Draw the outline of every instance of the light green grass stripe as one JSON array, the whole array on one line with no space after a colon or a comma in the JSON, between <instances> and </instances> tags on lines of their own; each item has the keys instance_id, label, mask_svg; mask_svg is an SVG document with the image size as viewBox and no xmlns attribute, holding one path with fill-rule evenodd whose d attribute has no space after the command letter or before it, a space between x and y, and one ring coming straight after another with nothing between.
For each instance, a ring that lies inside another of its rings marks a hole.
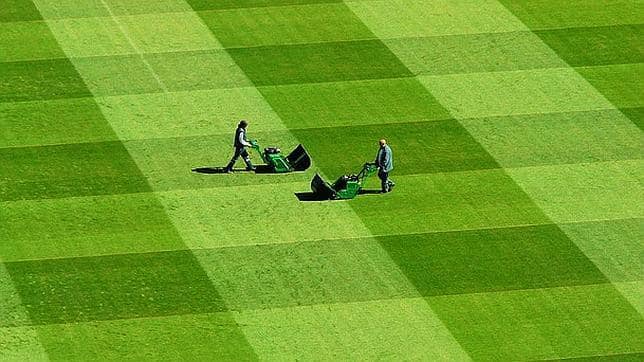
<instances>
[{"instance_id":1,"label":"light green grass stripe","mask_svg":"<svg viewBox=\"0 0 644 362\"><path fill-rule=\"evenodd\" d=\"M499 4L494 0L436 0L432 1L420 0L380 0L378 1L354 2L345 2L354 13L381 39L409 37L484 33L518 31L526 30L526 26L503 10L503 6Z\"/></svg>"},{"instance_id":2,"label":"light green grass stripe","mask_svg":"<svg viewBox=\"0 0 644 362\"><path fill-rule=\"evenodd\" d=\"M120 15L154 14L184 12L190 12L191 8L184 3L179 3L174 0L157 0L153 1L143 0L108 0L104 2L99 0L82 1L72 0L60 0L56 1L44 0L32 0L39 7L39 10L45 19L53 19L86 18L103 17L111 17L110 12L106 7L109 6L113 13Z\"/></svg>"},{"instance_id":3,"label":"light green grass stripe","mask_svg":"<svg viewBox=\"0 0 644 362\"><path fill-rule=\"evenodd\" d=\"M350 303L317 305L235 312L235 318L242 327L250 341L266 354L261 356L266 359L309 360L398 360L402 358L406 360L459 361L468 359L454 342L452 337L422 298L409 298Z\"/></svg>"},{"instance_id":4,"label":"light green grass stripe","mask_svg":"<svg viewBox=\"0 0 644 362\"><path fill-rule=\"evenodd\" d=\"M215 358L223 360L252 360L249 356L240 353L239 339L234 336L240 334L238 325L230 311L220 313L186 314L173 316L153 317L60 324L41 325L34 327L41 336L50 341L56 341L49 347L57 360L91 360L112 361L130 360L134 361L185 360L206 361Z\"/></svg>"},{"instance_id":5,"label":"light green grass stripe","mask_svg":"<svg viewBox=\"0 0 644 362\"><path fill-rule=\"evenodd\" d=\"M587 164L579 164L529 167L505 170L515 181L555 223L565 222L582 221L587 219L620 218L639 218L644 217L644 208L641 202L644 196L641 186L644 160L626 160L622 161L599 162Z\"/></svg>"}]
</instances>

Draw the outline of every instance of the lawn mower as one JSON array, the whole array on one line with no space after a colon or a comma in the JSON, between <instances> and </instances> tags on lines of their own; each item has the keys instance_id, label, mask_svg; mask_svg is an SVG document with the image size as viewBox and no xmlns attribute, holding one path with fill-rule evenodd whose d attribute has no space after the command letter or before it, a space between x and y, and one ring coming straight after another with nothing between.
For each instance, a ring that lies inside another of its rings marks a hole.
<instances>
[{"instance_id":1,"label":"lawn mower","mask_svg":"<svg viewBox=\"0 0 644 362\"><path fill-rule=\"evenodd\" d=\"M322 179L322 178L317 172L311 182L311 189L318 199L329 199L333 200L342 199L352 199L362 191L362 186L365 179L373 175L377 172L378 168L374 163L365 163L362 168L357 174L345 175L340 176L332 185Z\"/></svg>"},{"instance_id":2,"label":"lawn mower","mask_svg":"<svg viewBox=\"0 0 644 362\"><path fill-rule=\"evenodd\" d=\"M282 173L296 171L303 171L309 168L311 164L311 158L301 144L296 147L291 153L286 156L283 155L278 147L268 147L261 150L261 149L256 139L251 141L252 148L256 150L259 155L268 168L270 172L278 173Z\"/></svg>"}]
</instances>

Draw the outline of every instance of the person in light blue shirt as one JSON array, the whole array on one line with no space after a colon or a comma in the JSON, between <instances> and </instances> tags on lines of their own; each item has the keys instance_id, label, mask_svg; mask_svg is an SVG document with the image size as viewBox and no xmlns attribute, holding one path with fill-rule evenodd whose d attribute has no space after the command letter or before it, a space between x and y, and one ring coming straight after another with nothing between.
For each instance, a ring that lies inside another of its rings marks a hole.
<instances>
[{"instance_id":1,"label":"person in light blue shirt","mask_svg":"<svg viewBox=\"0 0 644 362\"><path fill-rule=\"evenodd\" d=\"M393 154L391 149L387 143L385 139L379 139L379 149L375 160L375 164L378 168L378 176L381 181L381 192L384 193L390 192L395 183L389 179L389 174L393 169Z\"/></svg>"}]
</instances>

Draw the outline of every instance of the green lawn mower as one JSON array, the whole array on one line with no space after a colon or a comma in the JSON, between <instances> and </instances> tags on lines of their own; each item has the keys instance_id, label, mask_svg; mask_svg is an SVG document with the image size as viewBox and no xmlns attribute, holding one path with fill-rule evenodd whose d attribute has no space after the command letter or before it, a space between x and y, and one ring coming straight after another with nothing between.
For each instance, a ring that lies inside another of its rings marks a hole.
<instances>
[{"instance_id":1,"label":"green lawn mower","mask_svg":"<svg viewBox=\"0 0 644 362\"><path fill-rule=\"evenodd\" d=\"M352 199L361 193L364 180L377 172L378 168L374 163L365 163L362 168L357 174L346 175L340 176L332 185L322 179L322 178L317 172L311 182L311 188L317 199L326 200Z\"/></svg>"},{"instance_id":2,"label":"green lawn mower","mask_svg":"<svg viewBox=\"0 0 644 362\"><path fill-rule=\"evenodd\" d=\"M311 166L311 158L307 152L301 144L296 147L293 151L286 156L283 155L278 147L267 147L262 150L256 140L252 140L251 143L253 149L257 151L263 161L266 165L264 167L268 168L268 172L277 173L283 173L295 171L303 171L307 169Z\"/></svg>"}]
</instances>

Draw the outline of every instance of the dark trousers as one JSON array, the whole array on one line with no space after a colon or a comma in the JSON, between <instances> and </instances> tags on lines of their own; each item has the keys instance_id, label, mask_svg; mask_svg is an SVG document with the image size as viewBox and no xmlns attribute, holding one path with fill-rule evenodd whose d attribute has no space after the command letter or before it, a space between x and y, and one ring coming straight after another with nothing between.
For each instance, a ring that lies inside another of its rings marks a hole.
<instances>
[{"instance_id":1,"label":"dark trousers","mask_svg":"<svg viewBox=\"0 0 644 362\"><path fill-rule=\"evenodd\" d=\"M247 169L251 169L253 166L250 160L249 154L248 154L247 150L243 147L235 147L235 149L234 154L229 163L226 167L227 170L232 170L234 165L240 156L242 157L246 165Z\"/></svg>"},{"instance_id":2,"label":"dark trousers","mask_svg":"<svg viewBox=\"0 0 644 362\"><path fill-rule=\"evenodd\" d=\"M388 177L389 173L384 171L380 168L378 172L378 177L380 178L381 182L381 191L384 193L389 192L393 182L390 181Z\"/></svg>"}]
</instances>

